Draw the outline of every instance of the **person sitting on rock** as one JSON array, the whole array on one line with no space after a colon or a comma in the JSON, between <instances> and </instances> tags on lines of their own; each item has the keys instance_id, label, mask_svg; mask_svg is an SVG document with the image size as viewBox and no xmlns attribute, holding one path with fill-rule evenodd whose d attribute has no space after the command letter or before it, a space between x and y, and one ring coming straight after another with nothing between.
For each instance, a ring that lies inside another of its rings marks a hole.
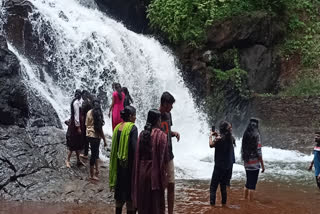
<instances>
[{"instance_id":1,"label":"person sitting on rock","mask_svg":"<svg viewBox=\"0 0 320 214\"><path fill-rule=\"evenodd\" d=\"M80 151L82 150L83 146L83 139L81 133L81 122L80 117L81 111L80 113L81 101L81 92L78 88L75 93L75 96L71 103L71 116L69 122L65 124L68 124L68 128L66 137L68 150L69 150L66 162L66 166L70 169L70 162L71 156L74 150L76 152L77 162L78 165L85 165L80 159Z\"/></svg>"},{"instance_id":2,"label":"person sitting on rock","mask_svg":"<svg viewBox=\"0 0 320 214\"><path fill-rule=\"evenodd\" d=\"M309 167L309 171L311 171L313 166L315 167L315 172L316 182L319 189L320 189L320 131L315 133L315 140L316 144L314 148L313 153L314 157Z\"/></svg>"}]
</instances>

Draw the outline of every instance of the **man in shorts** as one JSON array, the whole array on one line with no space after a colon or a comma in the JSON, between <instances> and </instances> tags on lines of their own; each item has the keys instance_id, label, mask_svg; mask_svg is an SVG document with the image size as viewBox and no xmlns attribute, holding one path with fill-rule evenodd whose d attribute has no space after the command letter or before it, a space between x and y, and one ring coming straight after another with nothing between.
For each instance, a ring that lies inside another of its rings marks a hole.
<instances>
[{"instance_id":1,"label":"man in shorts","mask_svg":"<svg viewBox=\"0 0 320 214\"><path fill-rule=\"evenodd\" d=\"M173 214L175 195L175 181L174 160L173 162L174 157L172 149L172 137L176 137L178 142L180 139L180 134L177 132L171 131L172 121L171 115L170 111L172 110L175 100L173 96L168 92L164 92L161 97L161 102L160 109L159 109L161 113L161 129L166 133L168 137L169 153L169 160L167 172L168 174L168 185L167 192L168 210L168 214Z\"/></svg>"}]
</instances>

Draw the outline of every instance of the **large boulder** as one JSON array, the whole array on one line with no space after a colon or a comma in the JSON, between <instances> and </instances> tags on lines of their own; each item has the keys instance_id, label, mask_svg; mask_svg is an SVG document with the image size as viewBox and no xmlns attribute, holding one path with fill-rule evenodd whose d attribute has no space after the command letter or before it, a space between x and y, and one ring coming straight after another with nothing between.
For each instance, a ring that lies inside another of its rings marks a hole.
<instances>
[{"instance_id":1,"label":"large boulder","mask_svg":"<svg viewBox=\"0 0 320 214\"><path fill-rule=\"evenodd\" d=\"M271 93L276 92L281 69L281 61L275 47L282 41L286 28L285 21L262 12L258 12L250 14L234 17L215 23L208 28L206 41L201 48L193 48L185 44L180 45L175 49L181 63L183 72L183 77L189 87L193 93L197 103L205 106L205 111L207 112L212 123L224 119L230 120L233 124L235 133L241 133L243 122L247 120L248 114L248 105L250 102L250 93ZM224 72L236 68L241 69L247 72L246 79L242 79L242 88L239 88L239 81L234 84L238 84L238 86L232 85L234 83L219 81L215 74L214 69Z\"/></svg>"},{"instance_id":2,"label":"large boulder","mask_svg":"<svg viewBox=\"0 0 320 214\"><path fill-rule=\"evenodd\" d=\"M26 85L23 76L23 72L21 68L20 63L16 56L8 49L6 39L0 35L0 97L1 95L0 104L0 124L7 125L17 125L25 128L29 124L32 126L54 126L60 128L62 128L60 119L50 103L44 98L40 96L33 90Z\"/></svg>"},{"instance_id":3,"label":"large boulder","mask_svg":"<svg viewBox=\"0 0 320 214\"><path fill-rule=\"evenodd\" d=\"M208 28L207 35L207 40L206 47L210 49L216 49L238 47L248 47L252 46L256 44L260 44L267 47L270 47L281 40L284 34L286 27L283 20L279 17L275 17L262 12L257 12L246 15L236 16L231 18L217 23Z\"/></svg>"},{"instance_id":4,"label":"large boulder","mask_svg":"<svg viewBox=\"0 0 320 214\"><path fill-rule=\"evenodd\" d=\"M45 22L41 22L43 26L38 26L39 29L34 29L31 22L41 18L39 14L33 12L34 7L29 1L21 0L5 0L1 6L5 8L4 17L0 17L4 20L3 32L8 40L19 52L25 56L34 63L39 66L43 66L44 69L50 70L53 66L47 62L46 57L53 53L55 49L54 43L54 38L50 37L50 33L52 30L51 26Z\"/></svg>"},{"instance_id":5,"label":"large boulder","mask_svg":"<svg viewBox=\"0 0 320 214\"><path fill-rule=\"evenodd\" d=\"M32 127L28 129L22 128L15 126L0 126L0 198L5 200L34 201L42 201L59 203L64 202L78 203L87 202L98 203L96 202L111 203L113 200L113 194L109 189L107 184L108 176L106 164L102 163L104 167L100 169L100 177L103 182L96 183L88 181L88 167L81 166L77 166L75 155L71 159L71 167L70 169L65 166L65 161L67 154L65 135L63 130L52 127ZM104 150L101 155L105 155Z\"/></svg>"}]
</instances>

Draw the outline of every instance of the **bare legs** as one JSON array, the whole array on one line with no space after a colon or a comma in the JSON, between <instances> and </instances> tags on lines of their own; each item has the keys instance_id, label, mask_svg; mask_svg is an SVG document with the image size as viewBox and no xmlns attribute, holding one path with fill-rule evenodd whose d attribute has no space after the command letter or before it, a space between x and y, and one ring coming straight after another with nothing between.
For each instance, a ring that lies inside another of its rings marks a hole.
<instances>
[{"instance_id":1,"label":"bare legs","mask_svg":"<svg viewBox=\"0 0 320 214\"><path fill-rule=\"evenodd\" d=\"M67 160L65 161L66 165L67 168L71 168L70 162L71 156L73 152L73 151L68 150L70 151L68 151ZM80 159L80 151L76 151L77 163L80 167L80 165L86 166L85 165Z\"/></svg>"},{"instance_id":2,"label":"bare legs","mask_svg":"<svg viewBox=\"0 0 320 214\"><path fill-rule=\"evenodd\" d=\"M246 200L253 201L254 197L254 194L255 190L250 190L245 187L244 188L244 199Z\"/></svg>"},{"instance_id":3,"label":"bare legs","mask_svg":"<svg viewBox=\"0 0 320 214\"><path fill-rule=\"evenodd\" d=\"M175 183L168 183L167 194L168 210L168 214L173 214L174 205L175 195Z\"/></svg>"}]
</instances>

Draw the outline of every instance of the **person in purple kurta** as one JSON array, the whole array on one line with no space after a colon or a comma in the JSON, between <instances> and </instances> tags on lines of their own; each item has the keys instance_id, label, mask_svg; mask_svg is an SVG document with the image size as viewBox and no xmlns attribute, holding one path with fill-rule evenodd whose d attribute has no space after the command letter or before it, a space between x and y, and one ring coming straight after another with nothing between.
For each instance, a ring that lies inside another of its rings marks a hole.
<instances>
[{"instance_id":1,"label":"person in purple kurta","mask_svg":"<svg viewBox=\"0 0 320 214\"><path fill-rule=\"evenodd\" d=\"M144 129L140 134L136 149L135 158L135 166L133 174L133 186L132 196L134 205L137 209L139 214L165 214L165 196L164 192L167 185L167 165L169 161L168 143L167 136L164 132L160 130L161 120L160 121L161 114L159 110L153 109L148 112L147 122Z\"/></svg>"}]
</instances>

